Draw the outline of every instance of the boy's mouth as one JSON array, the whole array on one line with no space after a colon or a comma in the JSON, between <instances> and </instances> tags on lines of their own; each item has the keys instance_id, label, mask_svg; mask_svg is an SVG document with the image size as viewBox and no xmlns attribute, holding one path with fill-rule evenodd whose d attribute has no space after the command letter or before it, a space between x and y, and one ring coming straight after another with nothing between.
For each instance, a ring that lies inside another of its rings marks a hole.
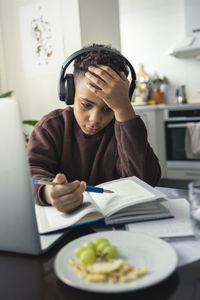
<instances>
[{"instance_id":1,"label":"boy's mouth","mask_svg":"<svg viewBox=\"0 0 200 300\"><path fill-rule=\"evenodd\" d=\"M86 126L86 130L90 133L94 134L98 132L100 129L99 128L95 128L88 126Z\"/></svg>"}]
</instances>

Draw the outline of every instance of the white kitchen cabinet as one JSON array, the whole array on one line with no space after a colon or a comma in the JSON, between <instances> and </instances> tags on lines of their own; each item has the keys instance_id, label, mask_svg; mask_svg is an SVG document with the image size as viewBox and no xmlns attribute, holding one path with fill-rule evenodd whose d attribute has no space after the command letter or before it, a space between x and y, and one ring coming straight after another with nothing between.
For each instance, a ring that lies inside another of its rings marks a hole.
<instances>
[{"instance_id":1,"label":"white kitchen cabinet","mask_svg":"<svg viewBox=\"0 0 200 300\"><path fill-rule=\"evenodd\" d=\"M187 36L193 36L196 34L197 37L197 34L200 30L200 20L199 16L200 8L200 1L198 0L186 0L184 1L185 7L185 27Z\"/></svg>"},{"instance_id":2,"label":"white kitchen cabinet","mask_svg":"<svg viewBox=\"0 0 200 300\"><path fill-rule=\"evenodd\" d=\"M134 111L135 109L136 114L140 116L144 122L146 126L148 135L148 140L159 160L162 172L162 178L166 177L166 167L165 146L165 139L164 124L163 111L163 107L157 106L138 106L134 107Z\"/></svg>"},{"instance_id":3,"label":"white kitchen cabinet","mask_svg":"<svg viewBox=\"0 0 200 300\"><path fill-rule=\"evenodd\" d=\"M156 123L156 113L158 113L154 110L149 110L151 111L145 110L147 111L142 111L137 109L136 112L141 117L145 124L147 129L148 136L148 140L150 143L156 154L158 152L157 149L158 148L156 134L156 128L157 130Z\"/></svg>"}]
</instances>

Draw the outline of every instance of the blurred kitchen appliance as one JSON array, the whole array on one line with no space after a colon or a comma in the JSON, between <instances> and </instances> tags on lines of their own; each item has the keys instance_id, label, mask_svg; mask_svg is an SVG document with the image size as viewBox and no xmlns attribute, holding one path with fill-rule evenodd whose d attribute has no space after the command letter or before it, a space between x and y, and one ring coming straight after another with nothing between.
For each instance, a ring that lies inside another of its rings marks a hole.
<instances>
[{"instance_id":1,"label":"blurred kitchen appliance","mask_svg":"<svg viewBox=\"0 0 200 300\"><path fill-rule=\"evenodd\" d=\"M186 155L185 146L185 139L186 131L188 123L193 122L200 122L200 105L192 104L184 104L186 105L170 106L164 111L165 131L166 157L167 178L182 179L190 180L195 179L200 179L200 159L188 159Z\"/></svg>"},{"instance_id":2,"label":"blurred kitchen appliance","mask_svg":"<svg viewBox=\"0 0 200 300\"><path fill-rule=\"evenodd\" d=\"M182 85L176 89L176 93L177 101L178 104L186 104L187 102L186 92L185 85Z\"/></svg>"},{"instance_id":3,"label":"blurred kitchen appliance","mask_svg":"<svg viewBox=\"0 0 200 300\"><path fill-rule=\"evenodd\" d=\"M182 58L193 58L200 59L200 20L199 16L200 8L200 1L198 0L184 0L184 6L185 32L185 36L183 40L179 41L176 45L172 47L168 50L167 54L177 57Z\"/></svg>"}]
</instances>

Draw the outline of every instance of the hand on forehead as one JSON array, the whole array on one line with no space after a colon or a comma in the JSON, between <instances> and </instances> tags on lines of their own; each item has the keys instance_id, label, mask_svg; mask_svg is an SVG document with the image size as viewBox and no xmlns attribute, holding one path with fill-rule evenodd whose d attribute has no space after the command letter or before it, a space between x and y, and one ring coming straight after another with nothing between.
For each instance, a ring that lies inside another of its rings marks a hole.
<instances>
[{"instance_id":1,"label":"hand on forehead","mask_svg":"<svg viewBox=\"0 0 200 300\"><path fill-rule=\"evenodd\" d=\"M90 72L97 77L103 79L102 77L106 75L110 76L111 78L114 77L112 78L117 78L121 77L117 72L113 70L110 66L106 65L102 65L98 64L99 65L91 65L88 67L88 71Z\"/></svg>"}]
</instances>

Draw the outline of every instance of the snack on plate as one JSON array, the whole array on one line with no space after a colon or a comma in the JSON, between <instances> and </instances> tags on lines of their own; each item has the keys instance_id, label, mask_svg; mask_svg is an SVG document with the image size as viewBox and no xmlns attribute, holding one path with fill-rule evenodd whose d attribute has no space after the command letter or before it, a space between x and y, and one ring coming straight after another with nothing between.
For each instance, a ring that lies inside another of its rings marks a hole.
<instances>
[{"instance_id":1,"label":"snack on plate","mask_svg":"<svg viewBox=\"0 0 200 300\"><path fill-rule=\"evenodd\" d=\"M132 267L128 264L123 262L123 260L119 259L114 259L105 261L101 261L85 266L83 265L79 262L71 258L70 263L73 269L77 272L80 277L89 281L94 282L108 282L112 283L119 282L126 282L135 280L142 276L146 274L146 268L134 268Z\"/></svg>"},{"instance_id":2,"label":"snack on plate","mask_svg":"<svg viewBox=\"0 0 200 300\"><path fill-rule=\"evenodd\" d=\"M92 282L108 282L112 283L119 282L126 282L135 280L142 276L146 274L147 270L143 267L139 268L134 268L129 264L125 263L122 259L115 259L117 251L116 247L110 244L108 240L104 238L100 238L93 242L85 242L84 245L75 249L75 255L79 258L79 262L71 258L69 262L75 271L80 277Z\"/></svg>"}]
</instances>

